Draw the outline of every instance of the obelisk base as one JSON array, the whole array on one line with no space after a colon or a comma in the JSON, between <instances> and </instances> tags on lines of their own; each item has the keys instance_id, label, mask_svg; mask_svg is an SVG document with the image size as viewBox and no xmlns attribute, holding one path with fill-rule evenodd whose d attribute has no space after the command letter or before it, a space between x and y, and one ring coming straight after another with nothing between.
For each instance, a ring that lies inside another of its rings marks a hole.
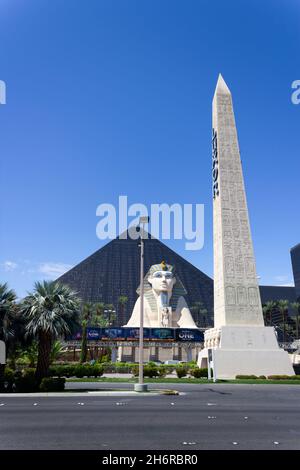
<instances>
[{"instance_id":1,"label":"obelisk base","mask_svg":"<svg viewBox=\"0 0 300 470\"><path fill-rule=\"evenodd\" d=\"M263 375L267 376L272 375L295 375L291 361L287 352L279 348L275 332L273 327L255 326L221 326L223 327L210 329L205 332L205 348L198 354L198 367L207 367L209 356L214 370L214 376L218 379L235 379L236 375L254 375L258 376Z\"/></svg>"}]
</instances>

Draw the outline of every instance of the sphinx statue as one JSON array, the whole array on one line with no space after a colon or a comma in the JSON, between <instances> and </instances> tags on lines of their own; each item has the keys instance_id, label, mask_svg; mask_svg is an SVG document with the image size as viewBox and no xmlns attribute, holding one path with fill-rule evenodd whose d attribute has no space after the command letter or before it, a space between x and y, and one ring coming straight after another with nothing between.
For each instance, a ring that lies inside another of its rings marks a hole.
<instances>
[{"instance_id":1,"label":"sphinx statue","mask_svg":"<svg viewBox=\"0 0 300 470\"><path fill-rule=\"evenodd\" d=\"M167 264L163 261L161 264L152 265L144 278L144 327L163 328L167 327L172 328L197 328L190 311L184 298L187 293L178 276L176 276L175 269L172 265ZM125 327L139 327L140 321L140 296L136 302L131 317ZM140 295L140 286L136 291Z\"/></svg>"}]
</instances>

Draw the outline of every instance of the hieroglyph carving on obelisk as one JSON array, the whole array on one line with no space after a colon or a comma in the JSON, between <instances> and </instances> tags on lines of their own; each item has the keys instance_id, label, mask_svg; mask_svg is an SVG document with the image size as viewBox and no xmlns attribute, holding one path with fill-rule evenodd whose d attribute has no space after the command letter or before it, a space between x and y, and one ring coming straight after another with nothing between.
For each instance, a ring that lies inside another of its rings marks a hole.
<instances>
[{"instance_id":1,"label":"hieroglyph carving on obelisk","mask_svg":"<svg viewBox=\"0 0 300 470\"><path fill-rule=\"evenodd\" d=\"M215 327L220 327L226 325L264 325L260 296L256 273L256 269L249 220L240 155L231 94L222 76L219 76L213 101L213 135L212 139L213 157L213 215L214 237L214 311Z\"/></svg>"}]
</instances>

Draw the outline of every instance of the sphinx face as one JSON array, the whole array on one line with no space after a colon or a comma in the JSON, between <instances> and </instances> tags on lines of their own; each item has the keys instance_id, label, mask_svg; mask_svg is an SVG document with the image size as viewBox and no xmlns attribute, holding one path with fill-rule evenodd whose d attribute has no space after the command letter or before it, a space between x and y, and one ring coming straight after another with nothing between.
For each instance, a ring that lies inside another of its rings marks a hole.
<instances>
[{"instance_id":1,"label":"sphinx face","mask_svg":"<svg viewBox=\"0 0 300 470\"><path fill-rule=\"evenodd\" d=\"M176 279L171 271L155 271L150 277L149 275L148 281L151 285L152 287L157 293L162 292L166 292L171 293L174 285L176 283Z\"/></svg>"}]
</instances>

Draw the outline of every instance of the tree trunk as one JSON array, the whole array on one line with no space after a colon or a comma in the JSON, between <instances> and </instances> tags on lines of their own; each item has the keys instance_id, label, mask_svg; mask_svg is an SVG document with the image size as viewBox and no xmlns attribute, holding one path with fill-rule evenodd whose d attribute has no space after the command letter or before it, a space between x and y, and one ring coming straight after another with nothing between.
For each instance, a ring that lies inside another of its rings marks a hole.
<instances>
[{"instance_id":1,"label":"tree trunk","mask_svg":"<svg viewBox=\"0 0 300 470\"><path fill-rule=\"evenodd\" d=\"M36 377L39 384L42 379L48 375L48 371L50 363L51 344L52 342L51 334L43 332L39 333L38 350L38 358L36 372Z\"/></svg>"},{"instance_id":2,"label":"tree trunk","mask_svg":"<svg viewBox=\"0 0 300 470\"><path fill-rule=\"evenodd\" d=\"M83 325L82 330L82 334L81 349L80 362L82 363L86 362L87 358L87 334L86 325Z\"/></svg>"}]
</instances>

